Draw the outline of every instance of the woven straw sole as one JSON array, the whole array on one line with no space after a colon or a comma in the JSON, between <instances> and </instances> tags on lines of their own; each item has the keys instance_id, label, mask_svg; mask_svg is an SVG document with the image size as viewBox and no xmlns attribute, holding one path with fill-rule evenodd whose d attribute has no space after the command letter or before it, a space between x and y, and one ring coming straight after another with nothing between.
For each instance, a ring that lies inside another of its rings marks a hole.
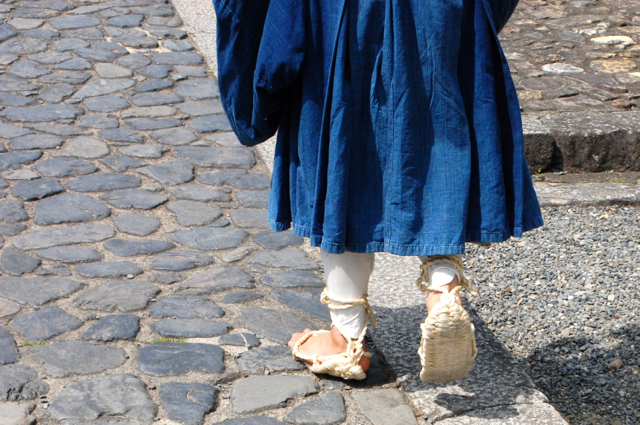
<instances>
[{"instance_id":1,"label":"woven straw sole","mask_svg":"<svg viewBox=\"0 0 640 425\"><path fill-rule=\"evenodd\" d=\"M421 344L418 352L421 358L422 368L420 376L423 381L435 383L450 382L458 380L467 375L472 368L477 352L475 337L475 329L469 318L468 313L460 306L451 299L444 298L435 306L421 325L422 335Z\"/></svg>"}]
</instances>

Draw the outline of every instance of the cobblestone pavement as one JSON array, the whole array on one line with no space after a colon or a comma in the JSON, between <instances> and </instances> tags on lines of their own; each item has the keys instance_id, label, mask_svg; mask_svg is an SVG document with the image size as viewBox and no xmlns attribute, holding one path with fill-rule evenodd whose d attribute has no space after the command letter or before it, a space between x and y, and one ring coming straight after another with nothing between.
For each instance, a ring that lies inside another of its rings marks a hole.
<instances>
[{"instance_id":1,"label":"cobblestone pavement","mask_svg":"<svg viewBox=\"0 0 640 425\"><path fill-rule=\"evenodd\" d=\"M515 83L518 88L523 110L527 114L541 115L550 112L594 110L614 111L634 108L640 96L640 69L637 64L640 57L640 3L618 0L602 0L548 1L522 0L501 35L502 44L511 66Z\"/></svg>"},{"instance_id":2,"label":"cobblestone pavement","mask_svg":"<svg viewBox=\"0 0 640 425\"><path fill-rule=\"evenodd\" d=\"M322 285L318 262L304 250L302 238L265 229L269 181L268 169L250 149L240 146L230 130L219 101L216 81L189 39L171 4L153 0L118 0L110 2L70 2L59 0L1 2L0 49L0 148L0 241L0 424L32 423L73 424L223 423L228 424L387 424L386 409L394 409L393 423L408 424L417 421L392 375L376 355L367 380L348 385L336 380L317 378L292 359L286 344L292 332L327 325L328 310L318 302Z\"/></svg>"},{"instance_id":3,"label":"cobblestone pavement","mask_svg":"<svg viewBox=\"0 0 640 425\"><path fill-rule=\"evenodd\" d=\"M285 344L292 331L327 325L328 311L318 303L322 283L317 253L289 232L275 234L265 227L270 168L251 150L239 145L223 116L213 75L190 43L182 22L168 2L152 0L118 0L110 2L69 2L61 0L0 1L0 151L0 393L0 417L8 424L110 424L200 424L406 424L427 422L414 416L414 410L442 423L559 423L539 392L478 317L474 316L486 360L502 360L504 368L490 371L484 362L456 396L445 387L419 387L402 375L398 391L394 374L376 354L367 381L347 384L335 379L318 379L291 358ZM397 362L400 333L389 336L405 313L386 301L385 266L398 267L380 257L372 286L381 324L369 346ZM494 409L486 396L467 401L469 391L483 392L490 377L512 380L498 395L508 406ZM405 314L425 317L414 294ZM483 410L466 417L448 417L471 407ZM445 408L435 412L429 400Z\"/></svg>"}]
</instances>

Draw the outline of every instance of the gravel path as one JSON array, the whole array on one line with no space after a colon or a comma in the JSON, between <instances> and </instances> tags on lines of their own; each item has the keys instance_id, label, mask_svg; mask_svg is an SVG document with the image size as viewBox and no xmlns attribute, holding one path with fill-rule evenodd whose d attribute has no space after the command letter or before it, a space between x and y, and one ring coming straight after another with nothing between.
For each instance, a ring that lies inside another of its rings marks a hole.
<instances>
[{"instance_id":1,"label":"gravel path","mask_svg":"<svg viewBox=\"0 0 640 425\"><path fill-rule=\"evenodd\" d=\"M640 346L640 294L638 290L640 253L638 246L640 240L639 211L637 207L587 207L583 208L550 208L545 210L546 227L528 234L522 239L484 249L472 247L467 255L467 271L481 290L479 296L469 300L489 327L515 356L530 368L531 375L538 387L571 424L636 424L640 422L640 361L637 351Z\"/></svg>"}]
</instances>

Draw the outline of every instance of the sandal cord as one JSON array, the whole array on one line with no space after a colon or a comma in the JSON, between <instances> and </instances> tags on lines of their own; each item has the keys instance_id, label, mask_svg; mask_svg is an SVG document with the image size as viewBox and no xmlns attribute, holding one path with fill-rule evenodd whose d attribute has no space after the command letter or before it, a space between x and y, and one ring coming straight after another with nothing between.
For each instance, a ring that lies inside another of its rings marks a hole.
<instances>
[{"instance_id":1,"label":"sandal cord","mask_svg":"<svg viewBox=\"0 0 640 425\"><path fill-rule=\"evenodd\" d=\"M421 265L421 276L417 279L416 284L419 290L423 292L428 292L432 291L439 292L445 292L440 288L429 285L428 270L430 266L443 262L453 266L458 270L460 277L460 287L464 288L476 297L477 291L474 285L464 276L462 259L458 256L452 255L438 255L434 256L430 256L428 260L425 263ZM456 288L450 292L452 293Z\"/></svg>"},{"instance_id":2,"label":"sandal cord","mask_svg":"<svg viewBox=\"0 0 640 425\"><path fill-rule=\"evenodd\" d=\"M369 303L368 298L368 294L366 294L362 297L357 299L348 299L330 296L326 286L321 295L321 302L326 305L332 310L340 310L349 308L360 305L363 305L365 309L365 313L369 318L371 320L372 326L376 326L376 321L374 313ZM341 303L337 305L332 303L334 302Z\"/></svg>"}]
</instances>

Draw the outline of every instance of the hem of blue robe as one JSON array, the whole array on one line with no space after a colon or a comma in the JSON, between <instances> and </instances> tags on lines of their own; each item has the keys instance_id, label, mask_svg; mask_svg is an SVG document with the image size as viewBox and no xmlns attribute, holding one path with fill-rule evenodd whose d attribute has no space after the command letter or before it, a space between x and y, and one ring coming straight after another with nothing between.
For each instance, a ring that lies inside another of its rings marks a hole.
<instances>
[{"instance_id":1,"label":"hem of blue robe","mask_svg":"<svg viewBox=\"0 0 640 425\"><path fill-rule=\"evenodd\" d=\"M320 247L324 252L339 254L347 251L361 253L384 252L404 256L427 255L452 255L465 253L465 244L443 245L410 245L385 242L371 242L338 244L325 241L322 235L314 235L309 228L289 222L269 221L271 229L278 232L293 228L293 233L299 236L309 238L311 246ZM496 232L480 231L466 232L466 242L487 243L496 243L505 241L513 237L519 238L526 232L544 226L544 221L541 217L524 223L519 227Z\"/></svg>"}]
</instances>

